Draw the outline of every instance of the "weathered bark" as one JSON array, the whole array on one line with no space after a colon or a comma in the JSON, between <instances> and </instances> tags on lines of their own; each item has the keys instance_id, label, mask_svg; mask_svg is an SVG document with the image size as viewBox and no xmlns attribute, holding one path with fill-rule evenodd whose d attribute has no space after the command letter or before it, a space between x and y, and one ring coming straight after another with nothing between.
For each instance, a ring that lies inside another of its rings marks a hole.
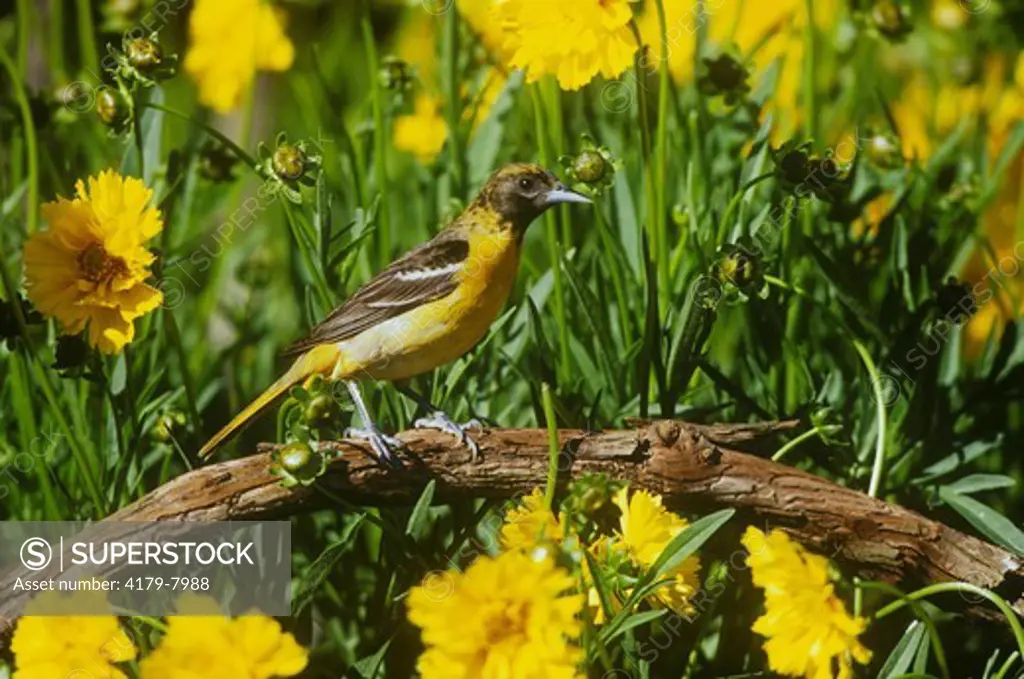
<instances>
[{"instance_id":1,"label":"weathered bark","mask_svg":"<svg viewBox=\"0 0 1024 679\"><path fill-rule=\"evenodd\" d=\"M561 430L560 481L588 472L601 472L664 495L667 505L701 511L728 506L740 510L747 519L782 527L797 540L864 577L912 586L934 582L962 581L997 591L1024 615L1024 561L1005 550L910 511L802 471L728 448L755 442L760 436L792 427L793 423L701 426L672 421L640 423L637 429L600 432ZM443 502L478 497L504 498L526 493L545 482L548 454L547 431L539 429L485 431L474 435L481 447L482 463L472 465L468 450L449 435L430 431L410 431L399 435L408 448L406 470L385 469L373 463L360 443L341 441L329 445L337 456L321 481L325 488L355 504L379 505L413 503L429 478L437 479L435 501ZM310 488L285 488L267 470L272 446L262 446L261 454L204 467L176 478L109 518L122 521L177 520L253 520L287 516L330 505L327 495ZM973 607L968 612L988 617L983 608Z\"/></svg>"}]
</instances>

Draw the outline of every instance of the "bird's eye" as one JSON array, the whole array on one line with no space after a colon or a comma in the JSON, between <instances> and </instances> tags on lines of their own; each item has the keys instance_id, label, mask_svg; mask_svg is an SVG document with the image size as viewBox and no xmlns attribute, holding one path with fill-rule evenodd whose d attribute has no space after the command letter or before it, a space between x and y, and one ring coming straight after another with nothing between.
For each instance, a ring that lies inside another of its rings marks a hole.
<instances>
[{"instance_id":1,"label":"bird's eye","mask_svg":"<svg viewBox=\"0 0 1024 679\"><path fill-rule=\"evenodd\" d=\"M520 178L518 183L521 189L526 190L532 188L534 182L532 178L528 177Z\"/></svg>"}]
</instances>

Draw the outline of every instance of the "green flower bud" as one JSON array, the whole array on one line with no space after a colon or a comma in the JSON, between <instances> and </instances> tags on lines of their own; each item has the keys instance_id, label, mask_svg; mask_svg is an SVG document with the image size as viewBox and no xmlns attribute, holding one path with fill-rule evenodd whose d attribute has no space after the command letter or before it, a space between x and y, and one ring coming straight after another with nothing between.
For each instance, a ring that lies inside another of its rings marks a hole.
<instances>
[{"instance_id":1,"label":"green flower bud","mask_svg":"<svg viewBox=\"0 0 1024 679\"><path fill-rule=\"evenodd\" d=\"M584 150L576 158L573 164L573 171L577 179L582 182L589 184L598 183L603 179L610 168L608 163L602 155L597 150Z\"/></svg>"},{"instance_id":2,"label":"green flower bud","mask_svg":"<svg viewBox=\"0 0 1024 679\"><path fill-rule=\"evenodd\" d=\"M96 112L99 119L106 125L116 130L120 129L128 119L130 115L129 103L119 91L104 87L96 96Z\"/></svg>"},{"instance_id":3,"label":"green flower bud","mask_svg":"<svg viewBox=\"0 0 1024 679\"><path fill-rule=\"evenodd\" d=\"M386 57L383 61L379 71L378 76L381 85L384 89L395 92L404 92L412 87L413 80L408 63L395 57Z\"/></svg>"},{"instance_id":4,"label":"green flower bud","mask_svg":"<svg viewBox=\"0 0 1024 679\"><path fill-rule=\"evenodd\" d=\"M877 0L872 8L871 15L872 21L879 32L891 39L897 40L909 33L912 27L909 23L904 10L896 0Z\"/></svg>"},{"instance_id":5,"label":"green flower bud","mask_svg":"<svg viewBox=\"0 0 1024 679\"><path fill-rule=\"evenodd\" d=\"M233 179L233 171L238 159L231 150L222 144L209 141L202 149L200 153L199 172L205 179L215 182L226 182Z\"/></svg>"},{"instance_id":6,"label":"green flower bud","mask_svg":"<svg viewBox=\"0 0 1024 679\"><path fill-rule=\"evenodd\" d=\"M977 304L970 285L959 281L954 277L948 277L936 294L935 301L940 315L958 325L970 319L978 310Z\"/></svg>"},{"instance_id":7,"label":"green flower bud","mask_svg":"<svg viewBox=\"0 0 1024 679\"><path fill-rule=\"evenodd\" d=\"M288 472L297 475L313 463L313 452L307 444L296 441L286 445L280 450L278 455L282 468Z\"/></svg>"},{"instance_id":8,"label":"green flower bud","mask_svg":"<svg viewBox=\"0 0 1024 679\"><path fill-rule=\"evenodd\" d=\"M282 179L294 181L302 177L306 168L306 160L305 155L298 147L288 144L278 146L273 156L272 165L275 173Z\"/></svg>"},{"instance_id":9,"label":"green flower bud","mask_svg":"<svg viewBox=\"0 0 1024 679\"><path fill-rule=\"evenodd\" d=\"M869 139L866 150L869 159L876 165L882 168L889 169L894 169L903 166L903 158L898 143L892 138L888 136L880 134L876 134Z\"/></svg>"},{"instance_id":10,"label":"green flower bud","mask_svg":"<svg viewBox=\"0 0 1024 679\"><path fill-rule=\"evenodd\" d=\"M125 46L125 54L132 67L145 74L149 74L160 68L164 62L163 52L159 44L152 40L143 38L128 41Z\"/></svg>"},{"instance_id":11,"label":"green flower bud","mask_svg":"<svg viewBox=\"0 0 1024 679\"><path fill-rule=\"evenodd\" d=\"M173 438L173 433L175 429L185 424L185 418L182 412L176 411L172 411L162 415L158 420L152 432L152 437L159 442L170 442Z\"/></svg>"},{"instance_id":12,"label":"green flower bud","mask_svg":"<svg viewBox=\"0 0 1024 679\"><path fill-rule=\"evenodd\" d=\"M330 424L336 417L338 410L336 401L328 395L322 393L313 397L307 405L304 411L303 416L307 424L313 427L321 427Z\"/></svg>"}]
</instances>

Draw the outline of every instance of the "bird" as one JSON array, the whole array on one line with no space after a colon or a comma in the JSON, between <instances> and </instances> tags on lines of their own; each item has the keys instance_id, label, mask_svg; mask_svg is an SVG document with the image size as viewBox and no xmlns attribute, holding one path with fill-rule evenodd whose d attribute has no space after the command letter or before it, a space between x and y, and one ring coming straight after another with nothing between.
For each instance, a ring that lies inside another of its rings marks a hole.
<instances>
[{"instance_id":1,"label":"bird","mask_svg":"<svg viewBox=\"0 0 1024 679\"><path fill-rule=\"evenodd\" d=\"M512 163L495 170L466 209L428 241L401 256L367 282L284 353L296 357L286 372L202 446L199 455L204 459L293 387L316 375L344 382L362 425L345 430L345 437L366 441L380 463L401 467L395 452L403 447L396 438L384 434L371 417L358 384L365 379L391 382L432 414L413 423L415 427L441 430L456 437L470 449L474 463L479 459L479 447L467 431L475 422L460 424L408 388L407 380L453 361L468 352L482 339L507 302L516 277L524 236L530 224L548 209L559 204L592 202L585 195L569 189L550 171L535 163Z\"/></svg>"}]
</instances>

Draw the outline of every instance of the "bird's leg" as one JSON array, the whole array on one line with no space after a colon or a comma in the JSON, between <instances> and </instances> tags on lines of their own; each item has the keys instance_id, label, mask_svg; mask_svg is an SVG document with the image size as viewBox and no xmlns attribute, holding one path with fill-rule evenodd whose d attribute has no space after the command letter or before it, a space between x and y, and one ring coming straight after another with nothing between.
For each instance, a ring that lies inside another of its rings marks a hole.
<instances>
[{"instance_id":1,"label":"bird's leg","mask_svg":"<svg viewBox=\"0 0 1024 679\"><path fill-rule=\"evenodd\" d=\"M409 397L425 410L431 414L426 417L416 419L413 423L414 428L425 429L435 429L453 435L470 449L472 462L478 462L480 453L479 445L467 434L467 429L482 429L484 425L478 420L472 419L462 424L457 423L444 411L430 403L428 399L412 390L406 385L396 385L401 393Z\"/></svg>"},{"instance_id":2,"label":"bird's leg","mask_svg":"<svg viewBox=\"0 0 1024 679\"><path fill-rule=\"evenodd\" d=\"M344 381L363 425L360 429L351 427L345 430L344 437L364 440L370 445L379 460L399 469L403 466L394 451L403 447L401 442L397 438L388 436L381 432L372 419L356 382L349 380Z\"/></svg>"}]
</instances>

